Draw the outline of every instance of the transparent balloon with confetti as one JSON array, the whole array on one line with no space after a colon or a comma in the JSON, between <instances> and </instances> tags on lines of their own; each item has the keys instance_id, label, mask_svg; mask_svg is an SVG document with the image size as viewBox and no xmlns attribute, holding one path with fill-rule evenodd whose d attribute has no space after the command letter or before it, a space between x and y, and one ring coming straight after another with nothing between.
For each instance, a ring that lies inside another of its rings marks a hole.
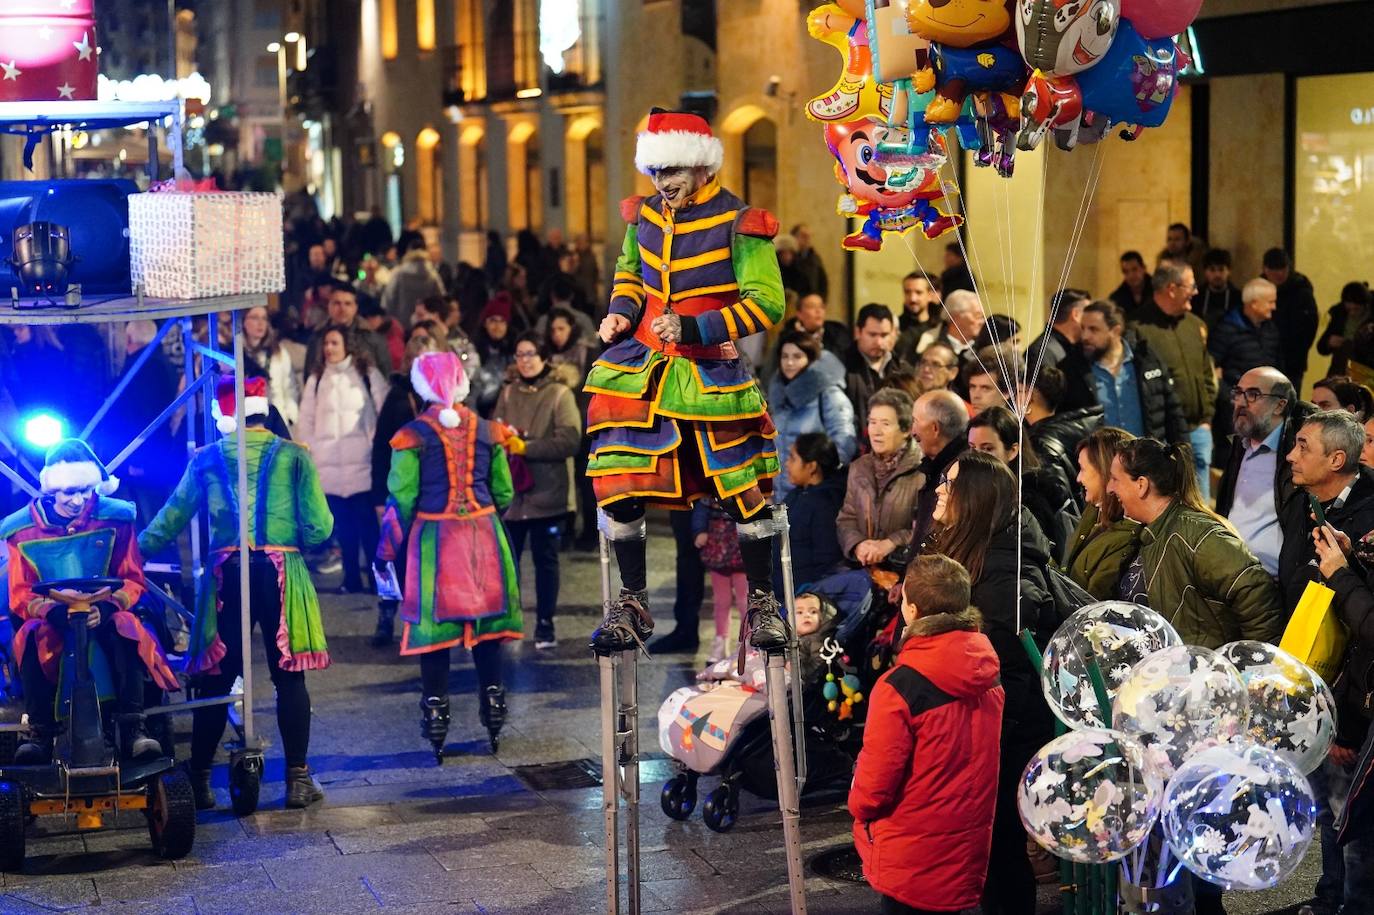
<instances>
[{"instance_id":1,"label":"transparent balloon with confetti","mask_svg":"<svg viewBox=\"0 0 1374 915\"><path fill-rule=\"evenodd\" d=\"M1018 789L1018 811L1029 834L1050 853L1065 859L1089 865L1121 860L1146 839L1159 816L1164 787L1159 775L1146 766L1143 746L1120 731L1094 728L1066 732L1045 745L1031 760L1023 772Z\"/></svg>"},{"instance_id":2,"label":"transparent balloon with confetti","mask_svg":"<svg viewBox=\"0 0 1374 915\"><path fill-rule=\"evenodd\" d=\"M1305 774L1313 772L1326 757L1336 732L1336 711L1332 690L1317 673L1293 656L1270 644L1251 640L1242 640L1222 646L1217 653L1235 665L1247 690L1251 717L1244 738L1274 750L1291 761Z\"/></svg>"},{"instance_id":3,"label":"transparent balloon with confetti","mask_svg":"<svg viewBox=\"0 0 1374 915\"><path fill-rule=\"evenodd\" d=\"M1113 726L1139 739L1145 748L1148 763L1156 767L1162 777L1168 779L1187 758L1198 751L1226 743L1244 733L1249 721L1249 702L1246 687L1234 665L1214 651L1196 646L1173 646L1154 652L1136 665L1117 691L1113 701Z\"/></svg>"},{"instance_id":4,"label":"transparent balloon with confetti","mask_svg":"<svg viewBox=\"0 0 1374 915\"><path fill-rule=\"evenodd\" d=\"M1163 820L1165 836L1171 852L1196 876L1227 889L1260 890L1276 886L1298 866L1312 841L1316 824L1316 804L1308 780L1289 759L1266 746L1239 743L1205 750L1185 762L1171 778L1165 794Z\"/></svg>"},{"instance_id":5,"label":"transparent balloon with confetti","mask_svg":"<svg viewBox=\"0 0 1374 915\"><path fill-rule=\"evenodd\" d=\"M1041 673L1042 687L1048 703L1057 716L1071 728L1101 727L1105 724L1089 673L1089 663L1096 660L1110 701L1137 663L1159 649L1182 644L1179 635L1163 617L1146 607L1126 601L1102 601L1087 605L1072 614L1055 632L1045 649Z\"/></svg>"}]
</instances>

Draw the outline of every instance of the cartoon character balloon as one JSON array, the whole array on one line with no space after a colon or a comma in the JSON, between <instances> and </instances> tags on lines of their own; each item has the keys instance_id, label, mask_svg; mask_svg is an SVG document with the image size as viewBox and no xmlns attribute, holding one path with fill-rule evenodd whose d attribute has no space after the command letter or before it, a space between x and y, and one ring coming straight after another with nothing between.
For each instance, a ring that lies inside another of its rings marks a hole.
<instances>
[{"instance_id":1,"label":"cartoon character balloon","mask_svg":"<svg viewBox=\"0 0 1374 915\"><path fill-rule=\"evenodd\" d=\"M1106 117L1111 123L1129 125L1129 130L1122 135L1134 140L1142 128L1160 126L1167 116L1178 88L1178 73L1185 65L1185 59L1171 38L1144 39L1130 22L1122 18L1114 42L1100 62L1077 76L1083 107L1095 117Z\"/></svg>"},{"instance_id":2,"label":"cartoon character balloon","mask_svg":"<svg viewBox=\"0 0 1374 915\"><path fill-rule=\"evenodd\" d=\"M884 167L875 158L876 138L881 126L867 119L843 123L830 123L823 128L827 144L836 161L835 177L847 190L840 198L837 210L841 215L866 217L862 227L843 240L843 247L852 250L881 250L884 233L902 234L919 227L928 238L936 238L962 224L962 217L942 212L931 202L944 196L936 172L924 169L915 169L902 172Z\"/></svg>"},{"instance_id":3,"label":"cartoon character balloon","mask_svg":"<svg viewBox=\"0 0 1374 915\"><path fill-rule=\"evenodd\" d=\"M1118 731L1095 728L1069 732L1054 739L1037 753L1023 771L1018 790L1018 811L1026 830L1038 843L1056 856L1080 863L1097 864L1119 860L1145 840L1159 816L1164 787L1159 775L1145 765L1143 748L1137 741Z\"/></svg>"},{"instance_id":4,"label":"cartoon character balloon","mask_svg":"<svg viewBox=\"0 0 1374 915\"><path fill-rule=\"evenodd\" d=\"M872 67L872 52L866 17L865 0L838 0L813 9L807 19L808 31L811 36L836 48L845 58L845 67L829 92L810 100L804 108L809 119L823 123L847 121L869 116L886 118L890 111L893 90L890 85L884 86L874 79Z\"/></svg>"},{"instance_id":5,"label":"cartoon character balloon","mask_svg":"<svg viewBox=\"0 0 1374 915\"><path fill-rule=\"evenodd\" d=\"M1335 736L1336 726L1334 696L1320 676L1289 654L1267 643L1244 640L1223 645L1218 654L1235 665L1247 689L1251 714L1246 738L1276 751L1290 760L1305 774L1313 772L1324 760Z\"/></svg>"},{"instance_id":6,"label":"cartoon character balloon","mask_svg":"<svg viewBox=\"0 0 1374 915\"><path fill-rule=\"evenodd\" d=\"M1086 606L1073 613L1056 631L1045 648L1041 676L1044 694L1053 712L1071 728L1102 727L1104 723L1088 670L1090 662L1096 662L1102 674L1109 700L1115 695L1136 664L1159 649L1182 644L1179 635L1163 617L1146 607L1127 601L1101 601Z\"/></svg>"},{"instance_id":7,"label":"cartoon character balloon","mask_svg":"<svg viewBox=\"0 0 1374 915\"><path fill-rule=\"evenodd\" d=\"M1299 865L1313 838L1316 813L1314 797L1306 778L1286 759L1268 748L1252 745L1209 748L1184 764L1170 780L1165 796L1163 820L1165 836L1171 851L1193 874L1227 889L1260 890L1275 886Z\"/></svg>"},{"instance_id":8,"label":"cartoon character balloon","mask_svg":"<svg viewBox=\"0 0 1374 915\"><path fill-rule=\"evenodd\" d=\"M1119 12L1114 0L1017 0L1016 33L1023 58L1028 66L1046 75L1067 76L1086 70L1097 62L1110 47L1117 31Z\"/></svg>"},{"instance_id":9,"label":"cartoon character balloon","mask_svg":"<svg viewBox=\"0 0 1374 915\"><path fill-rule=\"evenodd\" d=\"M932 124L951 123L957 119L965 97L971 92L1004 94L1003 103L1009 116L1017 118L1017 95L1026 77L1026 68L1018 51L1006 41L1012 30L1012 15L1009 3L999 0L911 0L908 10L908 24L913 32L931 41L931 66L916 72L914 82L917 92L937 91L926 110L926 120Z\"/></svg>"},{"instance_id":10,"label":"cartoon character balloon","mask_svg":"<svg viewBox=\"0 0 1374 915\"><path fill-rule=\"evenodd\" d=\"M1163 38L1181 34L1197 18L1203 0L1121 0L1121 17L1130 20L1140 35L1146 38Z\"/></svg>"},{"instance_id":11,"label":"cartoon character balloon","mask_svg":"<svg viewBox=\"0 0 1374 915\"><path fill-rule=\"evenodd\" d=\"M1148 762L1158 768L1165 777L1171 776L1184 761L1201 750L1226 743L1244 732L1249 720L1248 693L1235 666L1210 649L1187 645L1164 648L1140 661L1121 685L1113 701L1113 725L1144 743Z\"/></svg>"}]
</instances>

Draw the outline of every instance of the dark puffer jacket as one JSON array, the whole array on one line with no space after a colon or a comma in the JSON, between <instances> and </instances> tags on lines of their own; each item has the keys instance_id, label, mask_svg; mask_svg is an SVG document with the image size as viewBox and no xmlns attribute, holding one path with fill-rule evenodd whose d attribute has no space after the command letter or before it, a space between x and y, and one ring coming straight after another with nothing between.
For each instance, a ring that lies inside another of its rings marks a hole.
<instances>
[{"instance_id":1,"label":"dark puffer jacket","mask_svg":"<svg viewBox=\"0 0 1374 915\"><path fill-rule=\"evenodd\" d=\"M1189 426L1176 392L1172 374L1156 355L1149 343L1129 335L1125 342L1131 347L1145 428L1147 436L1171 443L1188 441ZM1069 410L1098 405L1096 382L1091 365L1080 351L1074 351L1059 366L1065 375L1066 387L1062 409Z\"/></svg>"},{"instance_id":2,"label":"dark puffer jacket","mask_svg":"<svg viewBox=\"0 0 1374 915\"><path fill-rule=\"evenodd\" d=\"M1074 483L1078 474L1077 453L1078 445L1092 432L1103 424L1103 409L1100 404L1057 413L1029 427L1029 436L1032 444L1043 465L1055 467L1067 479L1079 510L1083 508L1082 493Z\"/></svg>"},{"instance_id":3,"label":"dark puffer jacket","mask_svg":"<svg viewBox=\"0 0 1374 915\"><path fill-rule=\"evenodd\" d=\"M1257 326L1246 317L1240 307L1234 307L1211 329L1207 342L1208 350L1222 372L1220 398L1229 399L1229 391L1248 370L1262 366L1272 366L1284 372L1283 351L1278 322L1271 320Z\"/></svg>"}]
</instances>

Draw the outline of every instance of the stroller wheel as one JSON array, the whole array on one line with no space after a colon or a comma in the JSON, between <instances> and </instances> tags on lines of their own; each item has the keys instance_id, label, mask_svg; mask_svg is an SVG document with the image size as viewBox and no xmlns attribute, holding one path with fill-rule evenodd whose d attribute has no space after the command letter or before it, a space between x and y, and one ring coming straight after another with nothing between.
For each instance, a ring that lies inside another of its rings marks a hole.
<instances>
[{"instance_id":1,"label":"stroller wheel","mask_svg":"<svg viewBox=\"0 0 1374 915\"><path fill-rule=\"evenodd\" d=\"M697 803L697 794L695 780L686 773L681 773L665 782L660 795L661 808L666 815L674 820L685 821L690 817Z\"/></svg>"},{"instance_id":2,"label":"stroller wheel","mask_svg":"<svg viewBox=\"0 0 1374 915\"><path fill-rule=\"evenodd\" d=\"M703 807L703 819L707 827L716 832L728 832L735 824L738 813L738 790L723 783L709 793Z\"/></svg>"}]
</instances>

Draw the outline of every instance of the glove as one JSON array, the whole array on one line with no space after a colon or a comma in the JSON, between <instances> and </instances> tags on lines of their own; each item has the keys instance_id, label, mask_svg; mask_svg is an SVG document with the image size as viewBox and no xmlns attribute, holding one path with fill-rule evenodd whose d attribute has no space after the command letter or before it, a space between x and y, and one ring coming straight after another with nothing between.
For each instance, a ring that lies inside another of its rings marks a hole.
<instances>
[{"instance_id":1,"label":"glove","mask_svg":"<svg viewBox=\"0 0 1374 915\"><path fill-rule=\"evenodd\" d=\"M511 435L506 439L505 444L507 451L513 455L523 455L526 451L526 444L525 440L517 436Z\"/></svg>"}]
</instances>

